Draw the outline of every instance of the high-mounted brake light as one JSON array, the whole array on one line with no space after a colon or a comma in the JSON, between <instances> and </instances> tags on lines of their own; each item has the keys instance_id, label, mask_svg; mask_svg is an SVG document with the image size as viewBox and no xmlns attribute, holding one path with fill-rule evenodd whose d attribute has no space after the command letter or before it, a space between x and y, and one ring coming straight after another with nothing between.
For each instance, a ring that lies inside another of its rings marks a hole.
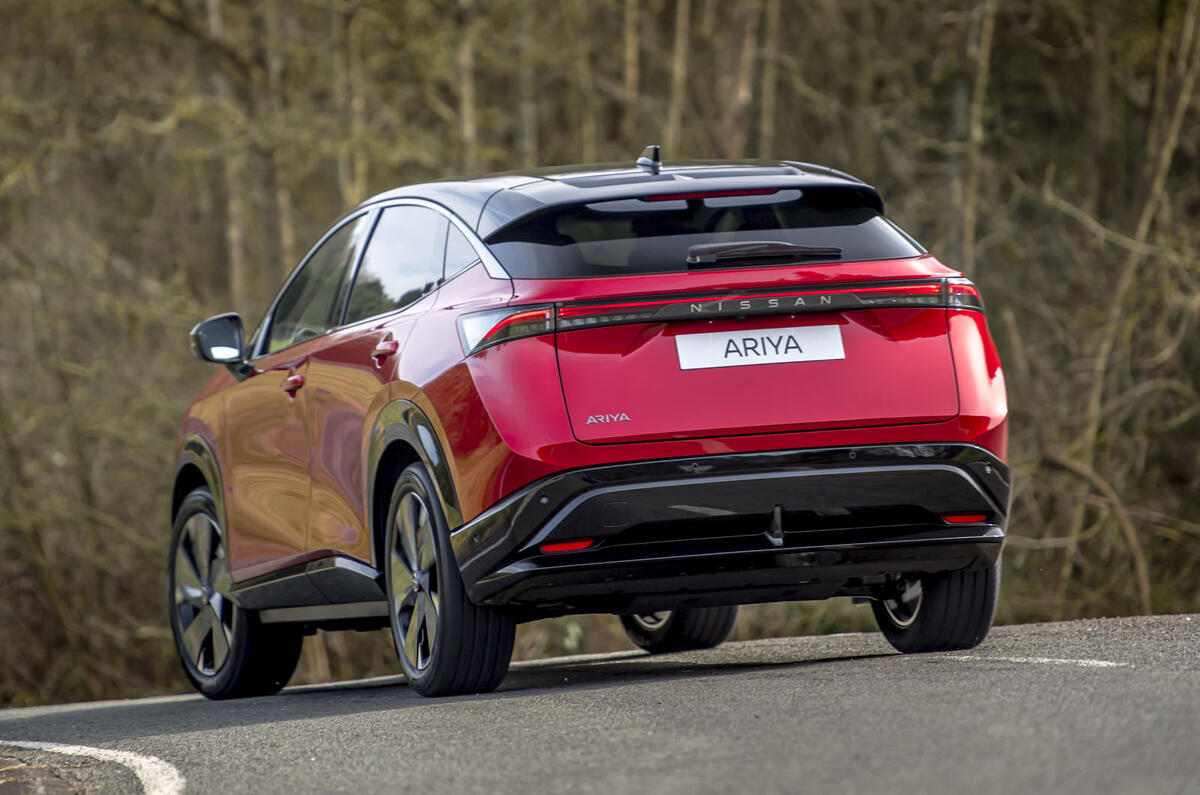
<instances>
[{"instance_id":1,"label":"high-mounted brake light","mask_svg":"<svg viewBox=\"0 0 1200 795\"><path fill-rule=\"evenodd\" d=\"M741 189L717 191L710 191L657 195L641 197L642 201L653 202L658 202L682 200L690 200L710 198L769 195L778 192L775 188L766 188L764 189Z\"/></svg>"},{"instance_id":2,"label":"high-mounted brake light","mask_svg":"<svg viewBox=\"0 0 1200 795\"><path fill-rule=\"evenodd\" d=\"M460 339L467 356L492 345L514 339L554 332L554 313L553 306L534 306L507 307L464 315L458 319Z\"/></svg>"}]
</instances>

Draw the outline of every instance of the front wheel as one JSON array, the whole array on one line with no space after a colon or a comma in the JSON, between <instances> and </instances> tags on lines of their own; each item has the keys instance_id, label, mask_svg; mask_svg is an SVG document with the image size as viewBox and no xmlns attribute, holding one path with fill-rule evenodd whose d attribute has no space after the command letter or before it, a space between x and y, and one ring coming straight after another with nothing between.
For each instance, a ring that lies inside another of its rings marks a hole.
<instances>
[{"instance_id":1,"label":"front wheel","mask_svg":"<svg viewBox=\"0 0 1200 795\"><path fill-rule=\"evenodd\" d=\"M512 655L516 621L505 611L474 605L467 595L450 546L448 529L431 480L421 464L414 464L405 469L395 483L389 509L385 543L389 559L385 571L391 628L403 671L411 686L421 695L436 696L494 691L506 675Z\"/></svg>"},{"instance_id":2,"label":"front wheel","mask_svg":"<svg viewBox=\"0 0 1200 795\"><path fill-rule=\"evenodd\" d=\"M627 635L636 645L651 653L660 653L711 648L724 642L733 628L739 608L735 605L659 612L655 613L624 615L620 618Z\"/></svg>"},{"instance_id":3,"label":"front wheel","mask_svg":"<svg viewBox=\"0 0 1200 795\"><path fill-rule=\"evenodd\" d=\"M878 625L887 640L898 650L905 653L935 652L973 648L984 639L993 621L999 585L999 562L984 568L901 578L872 602L872 608Z\"/></svg>"},{"instance_id":4,"label":"front wheel","mask_svg":"<svg viewBox=\"0 0 1200 795\"><path fill-rule=\"evenodd\" d=\"M197 690L211 700L273 694L282 688L293 674L301 651L302 635L293 628L260 624L255 613L241 609L232 598L232 582L225 538L210 490L199 487L188 494L177 513L172 532L168 574L170 621L177 650L186 675Z\"/></svg>"}]
</instances>

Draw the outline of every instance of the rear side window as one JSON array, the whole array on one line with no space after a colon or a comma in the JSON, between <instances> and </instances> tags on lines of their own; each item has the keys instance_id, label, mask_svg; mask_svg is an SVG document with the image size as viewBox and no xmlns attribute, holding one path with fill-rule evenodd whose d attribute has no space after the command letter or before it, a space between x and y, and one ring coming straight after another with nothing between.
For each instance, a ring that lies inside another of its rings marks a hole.
<instances>
[{"instance_id":1,"label":"rear side window","mask_svg":"<svg viewBox=\"0 0 1200 795\"><path fill-rule=\"evenodd\" d=\"M485 242L514 278L576 278L688 271L688 248L698 244L777 241L806 246L841 249L840 254L801 260L805 263L907 258L925 253L921 247L872 207L862 206L856 194L827 189L808 191L786 189L763 195L688 197L665 200L627 199L557 207L528 216L495 232ZM787 264L787 256L767 259L722 260L720 268Z\"/></svg>"},{"instance_id":2,"label":"rear side window","mask_svg":"<svg viewBox=\"0 0 1200 795\"><path fill-rule=\"evenodd\" d=\"M367 245L351 294L345 323L350 324L366 318L398 310L412 304L441 283L448 221L443 215L427 208L418 206L397 206L384 209Z\"/></svg>"},{"instance_id":3,"label":"rear side window","mask_svg":"<svg viewBox=\"0 0 1200 795\"><path fill-rule=\"evenodd\" d=\"M479 261L480 257L473 246L462 233L451 223L448 232L445 261L445 279L449 280L468 267Z\"/></svg>"}]
</instances>

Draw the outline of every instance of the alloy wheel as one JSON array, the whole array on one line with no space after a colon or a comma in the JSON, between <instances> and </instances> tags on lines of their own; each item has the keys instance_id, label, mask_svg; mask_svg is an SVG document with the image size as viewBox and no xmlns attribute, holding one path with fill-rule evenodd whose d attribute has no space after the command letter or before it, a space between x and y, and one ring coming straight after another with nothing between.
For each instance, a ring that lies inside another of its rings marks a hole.
<instances>
[{"instance_id":1,"label":"alloy wheel","mask_svg":"<svg viewBox=\"0 0 1200 795\"><path fill-rule=\"evenodd\" d=\"M901 581L897 584L897 590L893 598L886 598L881 600L882 605L888 617L897 628L906 628L912 625L919 613L923 596L922 584L920 578L909 578Z\"/></svg>"},{"instance_id":2,"label":"alloy wheel","mask_svg":"<svg viewBox=\"0 0 1200 795\"><path fill-rule=\"evenodd\" d=\"M392 620L408 663L416 673L429 667L437 634L440 609L438 567L436 543L430 510L420 495L410 491L401 498L394 519L396 530L390 556Z\"/></svg>"},{"instance_id":3,"label":"alloy wheel","mask_svg":"<svg viewBox=\"0 0 1200 795\"><path fill-rule=\"evenodd\" d=\"M657 631L663 627L669 619L671 615L671 611L660 611L656 612L643 614L635 614L631 616L632 620L647 632L653 632Z\"/></svg>"},{"instance_id":4,"label":"alloy wheel","mask_svg":"<svg viewBox=\"0 0 1200 795\"><path fill-rule=\"evenodd\" d=\"M241 620L239 609L231 597L232 579L220 529L211 516L201 512L190 517L179 534L174 552L173 571L173 601L182 646L188 658L200 674L210 677L218 673L229 657L236 623Z\"/></svg>"}]
</instances>

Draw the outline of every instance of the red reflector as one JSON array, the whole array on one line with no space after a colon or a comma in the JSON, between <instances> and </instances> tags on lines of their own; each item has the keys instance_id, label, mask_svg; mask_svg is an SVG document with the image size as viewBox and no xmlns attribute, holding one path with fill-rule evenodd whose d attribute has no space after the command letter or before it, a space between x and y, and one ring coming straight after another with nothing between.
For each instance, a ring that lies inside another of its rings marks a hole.
<instances>
[{"instance_id":1,"label":"red reflector","mask_svg":"<svg viewBox=\"0 0 1200 795\"><path fill-rule=\"evenodd\" d=\"M710 198L744 196L769 195L778 192L777 189L749 189L682 193L641 197L643 201L654 202L680 200L686 200Z\"/></svg>"},{"instance_id":2,"label":"red reflector","mask_svg":"<svg viewBox=\"0 0 1200 795\"><path fill-rule=\"evenodd\" d=\"M593 545L594 541L590 539L581 539L561 542L555 542L541 545L540 549L542 553L552 553L578 551L589 548Z\"/></svg>"},{"instance_id":3,"label":"red reflector","mask_svg":"<svg viewBox=\"0 0 1200 795\"><path fill-rule=\"evenodd\" d=\"M943 514L941 518L946 522L955 524L964 523L980 523L987 520L987 514L977 513L963 513L959 514Z\"/></svg>"}]
</instances>

